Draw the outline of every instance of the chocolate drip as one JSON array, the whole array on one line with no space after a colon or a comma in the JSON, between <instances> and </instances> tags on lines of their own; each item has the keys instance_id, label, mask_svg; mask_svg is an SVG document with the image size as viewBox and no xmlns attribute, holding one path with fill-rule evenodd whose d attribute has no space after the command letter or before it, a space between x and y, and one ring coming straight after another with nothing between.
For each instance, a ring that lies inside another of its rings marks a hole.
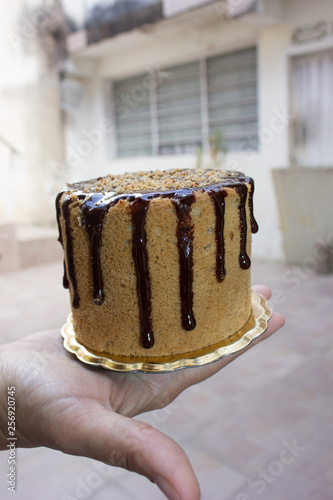
<instances>
[{"instance_id":1,"label":"chocolate drip","mask_svg":"<svg viewBox=\"0 0 333 500\"><path fill-rule=\"evenodd\" d=\"M133 255L136 271L139 308L141 337L141 346L147 349L153 347L154 343L154 339L151 318L151 289L149 269L148 265L147 238L145 227L146 217L150 201L142 197L138 197L130 204L130 210L132 215L133 233Z\"/></svg>"},{"instance_id":2,"label":"chocolate drip","mask_svg":"<svg viewBox=\"0 0 333 500\"><path fill-rule=\"evenodd\" d=\"M214 201L216 220L215 232L216 244L216 277L219 283L224 280L226 274L225 269L225 258L224 235L224 225L225 203L225 197L227 196L227 192L223 188L219 187L212 187L208 192L209 195Z\"/></svg>"},{"instance_id":3,"label":"chocolate drip","mask_svg":"<svg viewBox=\"0 0 333 500\"><path fill-rule=\"evenodd\" d=\"M179 255L180 271L180 293L181 303L182 325L185 330L190 331L196 327L196 321L193 312L193 249L194 227L191 218L191 205L196 200L192 190L185 189L176 193L172 200L176 209L178 219L177 234Z\"/></svg>"},{"instance_id":4,"label":"chocolate drip","mask_svg":"<svg viewBox=\"0 0 333 500\"><path fill-rule=\"evenodd\" d=\"M68 280L71 284L73 293L73 298L72 305L75 309L79 308L80 303L80 299L77 288L77 283L75 267L74 263L72 231L70 221L70 214L69 207L72 202L72 200L67 193L66 196L62 203L62 210L65 223L66 244L67 266L67 273L64 279L64 284L68 283ZM67 282L65 280L66 278Z\"/></svg>"},{"instance_id":5,"label":"chocolate drip","mask_svg":"<svg viewBox=\"0 0 333 500\"><path fill-rule=\"evenodd\" d=\"M82 221L89 238L92 281L93 289L93 302L97 305L103 304L104 300L103 280L101 267L100 254L102 243L102 229L104 218L109 209L110 205L102 202L103 194L101 193L97 193L85 199L81 205Z\"/></svg>"},{"instance_id":6,"label":"chocolate drip","mask_svg":"<svg viewBox=\"0 0 333 500\"><path fill-rule=\"evenodd\" d=\"M63 248L63 238L61 224L60 225L61 206L60 202L61 198L64 193L64 191L62 191L57 195L55 203L56 209L56 214L58 229L58 233L59 235L58 240L62 246ZM63 262L63 270L64 268L63 275L63 287L66 289L70 288L69 287L69 283L66 270L65 259Z\"/></svg>"},{"instance_id":7,"label":"chocolate drip","mask_svg":"<svg viewBox=\"0 0 333 500\"><path fill-rule=\"evenodd\" d=\"M245 270L251 266L251 261L248 255L246 250L247 242L247 229L246 208L246 204L248 189L246 184L238 183L234 185L234 186L240 197L239 211L240 219L240 252L239 259L240 267Z\"/></svg>"},{"instance_id":8,"label":"chocolate drip","mask_svg":"<svg viewBox=\"0 0 333 500\"><path fill-rule=\"evenodd\" d=\"M255 234L256 233L258 232L259 228L258 224L254 216L253 201L253 196L255 187L254 186L254 182L252 178L249 178L249 182L251 186L251 190L249 193L249 206L250 214L251 228L251 232Z\"/></svg>"},{"instance_id":9,"label":"chocolate drip","mask_svg":"<svg viewBox=\"0 0 333 500\"><path fill-rule=\"evenodd\" d=\"M57 195L55 203L56 211L56 215L58 230L59 235L58 240L63 247L63 241L62 230L60 222L61 209L60 202L61 198L64 193L64 191L62 191Z\"/></svg>"},{"instance_id":10,"label":"chocolate drip","mask_svg":"<svg viewBox=\"0 0 333 500\"><path fill-rule=\"evenodd\" d=\"M69 287L69 283L67 275L65 260L63 262L63 287L66 289L70 288Z\"/></svg>"},{"instance_id":11,"label":"chocolate drip","mask_svg":"<svg viewBox=\"0 0 333 500\"><path fill-rule=\"evenodd\" d=\"M245 177L239 177L239 181L240 180L249 184L250 184L251 188L251 189L248 196L249 202L250 217L251 227L251 232L254 234L258 232L259 228L258 224L254 216L253 201L254 189L255 191L254 181L251 177L247 177L243 176Z\"/></svg>"}]
</instances>

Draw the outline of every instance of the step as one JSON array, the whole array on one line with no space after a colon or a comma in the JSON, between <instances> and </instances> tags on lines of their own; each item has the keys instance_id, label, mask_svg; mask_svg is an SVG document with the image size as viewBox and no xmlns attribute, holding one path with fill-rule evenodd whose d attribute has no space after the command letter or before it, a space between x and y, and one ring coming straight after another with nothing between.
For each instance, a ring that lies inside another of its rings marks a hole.
<instances>
[{"instance_id":1,"label":"step","mask_svg":"<svg viewBox=\"0 0 333 500\"><path fill-rule=\"evenodd\" d=\"M61 246L57 240L58 234L56 227L40 226L17 226L10 224L0 225L0 272L12 271L23 268L57 261L63 259L63 253Z\"/></svg>"}]
</instances>

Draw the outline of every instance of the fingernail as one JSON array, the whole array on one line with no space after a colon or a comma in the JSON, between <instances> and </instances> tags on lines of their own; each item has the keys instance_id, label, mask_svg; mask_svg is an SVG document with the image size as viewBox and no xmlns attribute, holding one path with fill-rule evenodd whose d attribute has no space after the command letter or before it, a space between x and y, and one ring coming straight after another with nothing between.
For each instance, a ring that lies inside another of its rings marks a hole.
<instances>
[{"instance_id":1,"label":"fingernail","mask_svg":"<svg viewBox=\"0 0 333 500\"><path fill-rule=\"evenodd\" d=\"M180 498L178 494L171 484L166 481L163 477L159 476L154 476L153 479L154 483L156 483L156 484L167 497L170 500L180 500Z\"/></svg>"}]
</instances>

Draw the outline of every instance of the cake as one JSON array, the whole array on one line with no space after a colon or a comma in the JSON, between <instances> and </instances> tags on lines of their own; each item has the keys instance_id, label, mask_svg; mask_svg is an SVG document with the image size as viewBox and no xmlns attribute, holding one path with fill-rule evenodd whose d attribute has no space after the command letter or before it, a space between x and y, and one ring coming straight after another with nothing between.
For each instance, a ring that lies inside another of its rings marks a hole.
<instances>
[{"instance_id":1,"label":"cake","mask_svg":"<svg viewBox=\"0 0 333 500\"><path fill-rule=\"evenodd\" d=\"M59 193L56 200L59 240L64 250L64 286L70 290L73 324L76 340L91 351L121 361L156 361L196 355L216 348L232 335L246 328L252 320L250 273L251 234L259 230L253 214L254 181L240 172L193 169L131 173L112 175L69 185Z\"/></svg>"}]
</instances>

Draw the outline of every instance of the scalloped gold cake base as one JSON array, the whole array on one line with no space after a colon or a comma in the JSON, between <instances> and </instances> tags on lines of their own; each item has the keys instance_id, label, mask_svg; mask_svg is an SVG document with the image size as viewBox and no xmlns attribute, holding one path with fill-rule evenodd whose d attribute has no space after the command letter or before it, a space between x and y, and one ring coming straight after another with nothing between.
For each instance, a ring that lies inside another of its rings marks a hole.
<instances>
[{"instance_id":1,"label":"scalloped gold cake base","mask_svg":"<svg viewBox=\"0 0 333 500\"><path fill-rule=\"evenodd\" d=\"M183 368L201 366L218 360L225 356L238 353L245 348L255 339L264 333L272 313L264 297L252 291L252 314L246 325L239 331L218 345L214 345L199 351L183 354L179 356L152 358L148 361L135 359L134 361L129 357L114 357L105 353L96 353L78 342L75 337L72 319L72 315L70 314L65 325L62 327L61 332L66 350L76 355L79 360L87 364L106 368L114 371L125 372L133 372L137 371L158 373L174 371Z\"/></svg>"}]
</instances>

